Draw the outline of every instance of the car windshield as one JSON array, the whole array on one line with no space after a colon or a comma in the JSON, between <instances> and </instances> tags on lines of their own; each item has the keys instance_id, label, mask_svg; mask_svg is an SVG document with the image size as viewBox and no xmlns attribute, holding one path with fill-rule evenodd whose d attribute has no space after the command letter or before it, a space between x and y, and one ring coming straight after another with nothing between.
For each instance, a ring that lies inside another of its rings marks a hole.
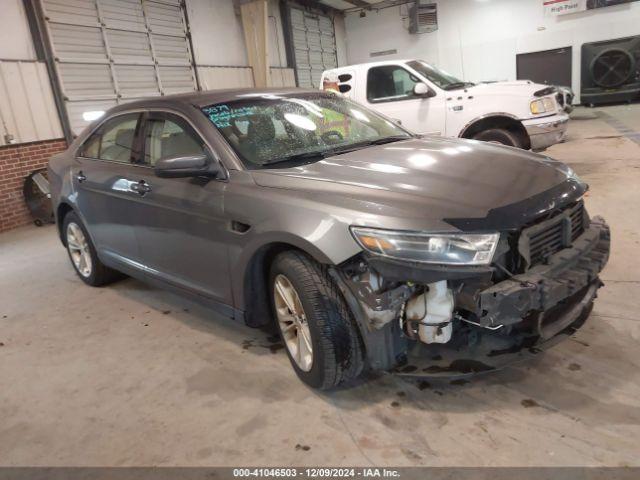
<instances>
[{"instance_id":1,"label":"car windshield","mask_svg":"<svg viewBox=\"0 0 640 480\"><path fill-rule=\"evenodd\" d=\"M412 134L373 112L336 94L319 92L314 93L291 95L264 94L204 107L202 111L221 133L242 159L246 167L251 169L296 166L317 161L324 157L370 146L412 138Z\"/></svg>"},{"instance_id":2,"label":"car windshield","mask_svg":"<svg viewBox=\"0 0 640 480\"><path fill-rule=\"evenodd\" d=\"M441 88L445 90L453 90L457 88L463 88L475 85L470 82L465 82L444 71L421 60L407 62L408 66L415 70L427 79Z\"/></svg>"}]
</instances>

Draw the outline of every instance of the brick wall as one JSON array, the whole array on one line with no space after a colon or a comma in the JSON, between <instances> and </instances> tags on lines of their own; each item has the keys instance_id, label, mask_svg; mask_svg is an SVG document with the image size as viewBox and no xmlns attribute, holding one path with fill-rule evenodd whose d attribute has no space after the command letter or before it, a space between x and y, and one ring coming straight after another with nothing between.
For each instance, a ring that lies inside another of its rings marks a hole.
<instances>
[{"instance_id":1,"label":"brick wall","mask_svg":"<svg viewBox=\"0 0 640 480\"><path fill-rule=\"evenodd\" d=\"M33 220L25 204L22 191L25 178L33 171L46 166L49 158L56 153L66 149L67 145L65 139L56 139L16 145L8 145L0 147L0 232L31 223Z\"/></svg>"}]
</instances>

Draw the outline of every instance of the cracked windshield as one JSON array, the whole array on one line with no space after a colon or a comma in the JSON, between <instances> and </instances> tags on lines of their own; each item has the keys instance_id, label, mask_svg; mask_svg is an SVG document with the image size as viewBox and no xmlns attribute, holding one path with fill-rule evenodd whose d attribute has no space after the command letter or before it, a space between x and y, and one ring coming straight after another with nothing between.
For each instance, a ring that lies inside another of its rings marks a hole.
<instances>
[{"instance_id":1,"label":"cracked windshield","mask_svg":"<svg viewBox=\"0 0 640 480\"><path fill-rule=\"evenodd\" d=\"M208 106L202 110L237 152L247 168L289 167L317 161L325 157L367 147L412 138L411 134L393 123L346 99L331 94L309 94L292 96L261 96Z\"/></svg>"}]
</instances>

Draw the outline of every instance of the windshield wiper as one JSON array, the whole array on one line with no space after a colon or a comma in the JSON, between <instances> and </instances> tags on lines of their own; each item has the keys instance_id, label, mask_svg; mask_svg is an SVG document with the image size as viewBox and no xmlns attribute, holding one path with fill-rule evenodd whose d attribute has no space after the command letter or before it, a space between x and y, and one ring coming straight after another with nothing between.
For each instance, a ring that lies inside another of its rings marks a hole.
<instances>
[{"instance_id":1,"label":"windshield wiper","mask_svg":"<svg viewBox=\"0 0 640 480\"><path fill-rule=\"evenodd\" d=\"M281 163L295 162L307 160L316 160L318 159L350 152L373 145L380 145L409 139L414 137L407 135L397 135L395 136L389 136L376 139L359 142L332 149L317 151L299 153L262 163L262 165L269 165Z\"/></svg>"},{"instance_id":2,"label":"windshield wiper","mask_svg":"<svg viewBox=\"0 0 640 480\"><path fill-rule=\"evenodd\" d=\"M372 141L372 144L376 145L380 145L384 144L389 143L405 140L412 138L411 136L407 135L397 135L393 136L383 137L379 139L377 139Z\"/></svg>"},{"instance_id":3,"label":"windshield wiper","mask_svg":"<svg viewBox=\"0 0 640 480\"><path fill-rule=\"evenodd\" d=\"M466 82L458 81L460 82L455 82L450 84L443 88L446 90L450 90L468 87L468 86L472 86L476 85L471 82Z\"/></svg>"},{"instance_id":4,"label":"windshield wiper","mask_svg":"<svg viewBox=\"0 0 640 480\"><path fill-rule=\"evenodd\" d=\"M372 140L369 140L352 144L339 148L327 153L331 155L338 155L355 151L364 148L375 145L379 145L410 139L414 137L407 135L398 135L392 136L384 137Z\"/></svg>"},{"instance_id":5,"label":"windshield wiper","mask_svg":"<svg viewBox=\"0 0 640 480\"><path fill-rule=\"evenodd\" d=\"M301 160L315 160L321 158L325 158L331 153L326 151L316 151L312 152L305 152L284 157L280 158L270 161L262 163L262 165L270 165L279 163L300 161Z\"/></svg>"}]
</instances>

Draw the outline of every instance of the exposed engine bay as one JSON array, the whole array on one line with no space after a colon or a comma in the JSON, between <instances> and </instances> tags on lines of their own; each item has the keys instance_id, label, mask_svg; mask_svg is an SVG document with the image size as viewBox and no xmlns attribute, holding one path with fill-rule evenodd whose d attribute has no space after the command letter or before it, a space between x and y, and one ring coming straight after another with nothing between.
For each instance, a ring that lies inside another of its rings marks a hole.
<instances>
[{"instance_id":1,"label":"exposed engine bay","mask_svg":"<svg viewBox=\"0 0 640 480\"><path fill-rule=\"evenodd\" d=\"M608 261L610 238L609 228L602 218L589 219L581 200L563 210L515 232L503 232L493 263L485 267L462 267L400 262L392 259L364 254L331 271L355 315L362 332L370 366L375 369L392 369L405 374L465 374L498 368L509 361L508 356L521 358L554 344L577 329L586 320L601 282L597 276Z\"/></svg>"}]
</instances>

